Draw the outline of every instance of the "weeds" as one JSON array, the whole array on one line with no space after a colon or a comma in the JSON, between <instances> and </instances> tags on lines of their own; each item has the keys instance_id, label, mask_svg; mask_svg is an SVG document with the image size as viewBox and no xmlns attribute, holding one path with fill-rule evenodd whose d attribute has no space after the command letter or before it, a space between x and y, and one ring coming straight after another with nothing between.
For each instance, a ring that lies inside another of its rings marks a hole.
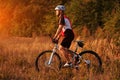
<instances>
[{"instance_id":1,"label":"weeds","mask_svg":"<svg viewBox=\"0 0 120 80\"><path fill-rule=\"evenodd\" d=\"M41 51L48 49L52 49L52 45L49 38L45 37L40 37L42 38L34 38L36 39L28 38L14 38L0 39L0 80L119 80L120 78L120 59L119 61L120 56L117 54L120 54L120 53L116 53L117 52L119 52L118 48L111 42L109 43L108 44L107 39L103 39L87 40L85 42L85 49L91 49L95 51L99 54L102 59L103 65L102 73L94 72L96 73L88 73L90 74L83 72L86 70L84 69L80 71L77 71L73 69L63 69L53 74L49 74L45 75L48 77L41 76L44 74L42 73L38 73L35 69L35 63L34 63L37 56ZM74 49L74 47L71 47L71 49ZM71 44L74 45L74 44L75 43ZM115 54L114 53L115 51Z\"/></svg>"}]
</instances>

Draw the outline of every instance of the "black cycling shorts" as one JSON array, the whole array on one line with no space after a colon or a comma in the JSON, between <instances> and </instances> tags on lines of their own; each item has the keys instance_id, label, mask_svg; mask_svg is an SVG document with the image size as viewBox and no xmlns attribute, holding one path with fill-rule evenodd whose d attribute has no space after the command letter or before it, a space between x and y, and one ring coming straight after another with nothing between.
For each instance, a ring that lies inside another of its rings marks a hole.
<instances>
[{"instance_id":1,"label":"black cycling shorts","mask_svg":"<svg viewBox=\"0 0 120 80\"><path fill-rule=\"evenodd\" d=\"M69 48L73 39L74 39L74 34L72 30L71 29L67 29L64 33L64 37L61 43L62 46L66 48Z\"/></svg>"}]
</instances>

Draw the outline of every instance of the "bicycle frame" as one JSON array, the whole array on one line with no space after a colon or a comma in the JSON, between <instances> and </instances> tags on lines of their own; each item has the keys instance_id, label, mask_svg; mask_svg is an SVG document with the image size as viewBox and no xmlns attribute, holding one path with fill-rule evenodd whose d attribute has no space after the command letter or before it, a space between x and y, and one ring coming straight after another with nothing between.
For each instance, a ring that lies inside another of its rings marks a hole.
<instances>
[{"instance_id":1,"label":"bicycle frame","mask_svg":"<svg viewBox=\"0 0 120 80\"><path fill-rule=\"evenodd\" d=\"M50 56L48 63L48 65L50 65L53 57L54 53L56 53L56 52L59 48L58 44L56 42L54 46L54 47ZM76 54L78 47L78 46L77 44L75 51L73 51L69 50L71 54L73 54L72 60L73 60L79 55ZM81 58L81 56L78 57Z\"/></svg>"},{"instance_id":2,"label":"bicycle frame","mask_svg":"<svg viewBox=\"0 0 120 80\"><path fill-rule=\"evenodd\" d=\"M90 60L86 60L82 59L82 56L81 56L76 53L79 46L77 44L75 50L76 51L68 50L71 52L69 53L73 55L72 60L74 61L77 56L79 59L79 60L83 60L85 63L89 65L90 64ZM55 45L50 56L48 63L48 65L50 65L53 57L54 53L56 53L56 52L59 48L58 44L56 42ZM76 40L75 42L77 42Z\"/></svg>"}]
</instances>

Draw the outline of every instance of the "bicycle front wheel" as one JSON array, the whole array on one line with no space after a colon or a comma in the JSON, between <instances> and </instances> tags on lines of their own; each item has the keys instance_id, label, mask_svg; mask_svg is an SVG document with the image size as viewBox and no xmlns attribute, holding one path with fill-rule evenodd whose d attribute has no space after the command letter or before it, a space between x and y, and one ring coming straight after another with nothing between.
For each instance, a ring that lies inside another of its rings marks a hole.
<instances>
[{"instance_id":1,"label":"bicycle front wheel","mask_svg":"<svg viewBox=\"0 0 120 80\"><path fill-rule=\"evenodd\" d=\"M49 72L52 72L60 69L61 67L61 60L60 56L56 53L53 54L55 55L53 55L51 63L49 65L48 63L50 59L50 57L52 53L52 51L48 50L49 51L44 51L40 53L36 59L35 63L36 69L36 70L41 72L44 73L48 73L49 75ZM54 71L49 71L52 70Z\"/></svg>"}]
</instances>

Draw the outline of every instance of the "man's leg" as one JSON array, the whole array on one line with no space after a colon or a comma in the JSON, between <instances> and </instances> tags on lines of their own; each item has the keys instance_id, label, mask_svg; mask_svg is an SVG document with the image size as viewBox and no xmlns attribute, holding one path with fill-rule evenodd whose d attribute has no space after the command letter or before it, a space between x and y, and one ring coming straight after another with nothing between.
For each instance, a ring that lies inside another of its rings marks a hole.
<instances>
[{"instance_id":1,"label":"man's leg","mask_svg":"<svg viewBox=\"0 0 120 80\"><path fill-rule=\"evenodd\" d=\"M60 51L64 56L66 58L66 62L69 63L73 62L72 61L71 56L72 58L72 56L68 50L68 49L61 46L60 47Z\"/></svg>"}]
</instances>

